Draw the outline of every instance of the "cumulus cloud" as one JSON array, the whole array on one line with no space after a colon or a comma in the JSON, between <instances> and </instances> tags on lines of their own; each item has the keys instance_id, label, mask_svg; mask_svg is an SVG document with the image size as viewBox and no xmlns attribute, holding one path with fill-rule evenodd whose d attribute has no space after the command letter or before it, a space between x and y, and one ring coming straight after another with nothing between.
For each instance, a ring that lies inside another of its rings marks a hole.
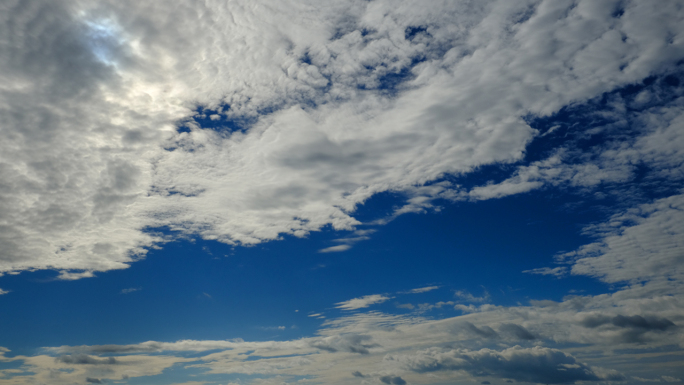
<instances>
[{"instance_id":1,"label":"cumulus cloud","mask_svg":"<svg viewBox=\"0 0 684 385\"><path fill-rule=\"evenodd\" d=\"M390 297L378 294L373 295L369 295L337 303L335 307L340 309L347 310L355 310L368 307L374 304L382 303L390 299Z\"/></svg>"},{"instance_id":2,"label":"cumulus cloud","mask_svg":"<svg viewBox=\"0 0 684 385\"><path fill-rule=\"evenodd\" d=\"M536 133L522 117L549 115L567 104L581 102L652 75L663 73L684 57L680 44L682 11L673 3L625 2L617 14L613 2L580 1L576 5L554 2L431 3L338 1L324 6L317 2L259 1L201 3L178 0L172 6L143 1L79 2L30 0L4 2L0 14L0 66L0 111L5 139L0 146L0 248L0 272L55 268L65 280L93 276L93 272L124 268L169 237L149 230L161 227L231 244L251 244L278 239L283 233L301 237L325 227L352 230L360 223L353 215L356 207L378 191L406 192L409 202L397 213L425 211L436 197L459 197L458 187L445 184L432 191L420 188L446 174L464 175L482 165L518 162ZM671 123L635 147L642 156L673 170L673 157L679 157L677 108L652 114L651 120ZM517 180L466 193L474 199L488 199L535 188L542 182L521 173ZM645 106L658 98L651 93L640 96L634 105ZM351 243L344 243L325 250L338 251Z\"/></svg>"}]
</instances>

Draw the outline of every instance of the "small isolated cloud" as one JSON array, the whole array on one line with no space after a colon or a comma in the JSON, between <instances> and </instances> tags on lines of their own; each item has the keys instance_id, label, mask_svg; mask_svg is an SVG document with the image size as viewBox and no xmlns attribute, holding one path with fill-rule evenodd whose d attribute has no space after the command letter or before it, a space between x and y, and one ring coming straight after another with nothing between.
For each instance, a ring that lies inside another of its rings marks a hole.
<instances>
[{"instance_id":1,"label":"small isolated cloud","mask_svg":"<svg viewBox=\"0 0 684 385\"><path fill-rule=\"evenodd\" d=\"M457 291L453 294L463 301L468 302L484 302L489 301L490 297L489 293L485 290L484 294L480 297L475 296L472 294L466 291Z\"/></svg>"},{"instance_id":2,"label":"small isolated cloud","mask_svg":"<svg viewBox=\"0 0 684 385\"><path fill-rule=\"evenodd\" d=\"M140 290L143 288L125 288L127 289L122 289L120 293L123 294L127 294L135 292Z\"/></svg>"},{"instance_id":3,"label":"small isolated cloud","mask_svg":"<svg viewBox=\"0 0 684 385\"><path fill-rule=\"evenodd\" d=\"M381 303L386 301L391 298L383 295L375 294L377 295L370 295L362 297L356 298L350 300L337 303L335 307L340 309L347 310L354 310L371 306L371 305Z\"/></svg>"},{"instance_id":4,"label":"small isolated cloud","mask_svg":"<svg viewBox=\"0 0 684 385\"><path fill-rule=\"evenodd\" d=\"M320 253L341 252L350 249L352 246L348 244L341 244L343 245L339 245L326 248L322 249L319 250L319 254Z\"/></svg>"},{"instance_id":5,"label":"small isolated cloud","mask_svg":"<svg viewBox=\"0 0 684 385\"><path fill-rule=\"evenodd\" d=\"M261 327L262 330L284 330L287 328L284 326L271 326L267 327Z\"/></svg>"},{"instance_id":6,"label":"small isolated cloud","mask_svg":"<svg viewBox=\"0 0 684 385\"><path fill-rule=\"evenodd\" d=\"M398 302L396 305L397 308L407 309L411 310L415 308L416 307L412 304L408 303L404 304L400 304Z\"/></svg>"},{"instance_id":7,"label":"small isolated cloud","mask_svg":"<svg viewBox=\"0 0 684 385\"><path fill-rule=\"evenodd\" d=\"M338 252L345 251L349 249L355 244L361 241L371 239L368 235L374 233L375 230L370 229L368 230L357 230L353 232L351 236L343 238L334 239L333 242L340 243L339 245L325 248L318 251L322 253L334 252Z\"/></svg>"},{"instance_id":8,"label":"small isolated cloud","mask_svg":"<svg viewBox=\"0 0 684 385\"><path fill-rule=\"evenodd\" d=\"M313 314L309 314L308 317L317 318L322 319L320 318L325 318L325 316L321 313L311 313Z\"/></svg>"},{"instance_id":9,"label":"small isolated cloud","mask_svg":"<svg viewBox=\"0 0 684 385\"><path fill-rule=\"evenodd\" d=\"M440 287L438 286L427 286L429 287L418 288L410 290L408 293L414 294L415 293L423 293L438 289Z\"/></svg>"},{"instance_id":10,"label":"small isolated cloud","mask_svg":"<svg viewBox=\"0 0 684 385\"><path fill-rule=\"evenodd\" d=\"M9 293L9 291L5 290L4 290L0 288L0 295L3 295Z\"/></svg>"},{"instance_id":11,"label":"small isolated cloud","mask_svg":"<svg viewBox=\"0 0 684 385\"><path fill-rule=\"evenodd\" d=\"M540 275L551 275L561 278L559 277L565 276L567 272L567 268L565 267L558 267L554 268L544 267L543 268L539 268L528 270L524 270L523 273L535 274Z\"/></svg>"}]
</instances>

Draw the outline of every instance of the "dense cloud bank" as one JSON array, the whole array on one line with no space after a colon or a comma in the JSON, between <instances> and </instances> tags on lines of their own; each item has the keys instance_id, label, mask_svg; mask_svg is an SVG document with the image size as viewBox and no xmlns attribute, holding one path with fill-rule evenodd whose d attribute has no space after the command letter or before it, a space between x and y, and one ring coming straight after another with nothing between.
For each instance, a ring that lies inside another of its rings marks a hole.
<instances>
[{"instance_id":1,"label":"dense cloud bank","mask_svg":"<svg viewBox=\"0 0 684 385\"><path fill-rule=\"evenodd\" d=\"M432 2L428 4L340 1L323 6L316 2L178 2L172 6L151 2L46 2L10 1L2 4L0 112L2 116L0 215L2 221L0 269L6 272L47 268L60 270L66 279L90 276L92 272L123 268L166 238L146 229L165 228L233 244L251 244L279 238L280 233L303 236L326 225L349 230L359 223L353 216L355 206L380 191L406 192L411 199L405 211L424 209L433 198L487 199L540 187L547 180L585 184L629 178L624 168L594 162L565 166L562 154L523 169L509 182L464 191L453 185L440 185L428 190L415 189L444 175L467 173L481 165L521 161L528 143L539 134L525 120L530 116L544 116L654 75L666 75L683 56L681 6L676 2ZM639 139L630 156L671 170L681 164L680 102L653 108L638 117L650 128ZM648 106L658 95L643 94L634 102ZM583 262L573 272L600 274Z\"/></svg>"}]
</instances>

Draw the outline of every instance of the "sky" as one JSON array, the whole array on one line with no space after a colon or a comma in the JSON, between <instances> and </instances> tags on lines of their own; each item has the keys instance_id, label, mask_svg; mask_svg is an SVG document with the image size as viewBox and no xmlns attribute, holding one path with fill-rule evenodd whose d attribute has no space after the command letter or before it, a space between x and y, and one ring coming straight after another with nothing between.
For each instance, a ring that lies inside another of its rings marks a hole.
<instances>
[{"instance_id":1,"label":"sky","mask_svg":"<svg viewBox=\"0 0 684 385\"><path fill-rule=\"evenodd\" d=\"M343 385L684 384L684 1L543 0L470 1L406 0L202 0L2 0L0 8L0 385L38 384L223 385L339 384Z\"/></svg>"}]
</instances>

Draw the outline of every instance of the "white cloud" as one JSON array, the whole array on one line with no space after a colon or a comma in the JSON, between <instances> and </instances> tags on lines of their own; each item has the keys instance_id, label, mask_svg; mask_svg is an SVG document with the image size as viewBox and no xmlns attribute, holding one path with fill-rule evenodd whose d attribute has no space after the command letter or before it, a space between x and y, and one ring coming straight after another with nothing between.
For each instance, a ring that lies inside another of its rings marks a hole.
<instances>
[{"instance_id":1,"label":"white cloud","mask_svg":"<svg viewBox=\"0 0 684 385\"><path fill-rule=\"evenodd\" d=\"M0 290L0 295L3 295L9 293L9 291L1 289Z\"/></svg>"},{"instance_id":2,"label":"white cloud","mask_svg":"<svg viewBox=\"0 0 684 385\"><path fill-rule=\"evenodd\" d=\"M585 245L577 251L564 254L561 258L570 260L572 264L571 274L595 276L609 283L626 282L637 282L653 280L674 280L681 283L684 278L684 272L681 268L684 257L684 195L676 195L658 200L652 203L641 205L625 212L614 215L605 223L590 227L585 231L600 238L597 242Z\"/></svg>"},{"instance_id":3,"label":"white cloud","mask_svg":"<svg viewBox=\"0 0 684 385\"><path fill-rule=\"evenodd\" d=\"M423 293L438 289L439 289L440 286L427 286L429 287L416 288L409 291L408 293Z\"/></svg>"},{"instance_id":4,"label":"white cloud","mask_svg":"<svg viewBox=\"0 0 684 385\"><path fill-rule=\"evenodd\" d=\"M122 289L120 293L123 294L127 294L141 290L143 289L141 288L125 288L127 289Z\"/></svg>"},{"instance_id":5,"label":"white cloud","mask_svg":"<svg viewBox=\"0 0 684 385\"><path fill-rule=\"evenodd\" d=\"M380 191L407 191L411 200L402 212L415 212L431 207L430 195L410 195L413 190L448 173L467 173L481 165L519 161L535 133L521 117L549 114L570 103L578 103L650 75L665 73L684 56L678 41L682 36L682 15L675 3L626 2L621 18L612 17L616 4L581 1L574 6L558 2L499 1L485 4L451 3L337 1L330 3L277 1L195 2L179 0L172 4L137 1L66 2L37 0L22 8L19 2L3 3L0 15L0 110L4 139L0 145L0 216L2 220L0 272L55 268L65 280L93 276L93 272L122 269L167 238L143 229L163 227L232 244L252 244L279 238L282 233L303 236L327 226L351 231L359 222L352 215L358 204ZM640 155L665 165L678 153L678 120L660 114L673 124L638 145ZM196 104L210 108L207 117L214 125L241 118L253 123L246 132L217 132L191 122ZM518 181L472 192L473 199L491 198L536 188L541 181ZM393 93L378 90L387 75L405 70L412 76ZM425 32L406 40L406 27L425 26ZM188 125L190 132L176 133L178 122ZM661 147L666 157L650 151ZM417 57L426 60L410 67Z\"/></svg>"},{"instance_id":6,"label":"white cloud","mask_svg":"<svg viewBox=\"0 0 684 385\"><path fill-rule=\"evenodd\" d=\"M466 291L460 290L454 292L454 296L461 299L462 301L471 302L484 302L488 301L490 298L489 294L485 289L483 295L480 297L475 296L472 294Z\"/></svg>"},{"instance_id":7,"label":"white cloud","mask_svg":"<svg viewBox=\"0 0 684 385\"><path fill-rule=\"evenodd\" d=\"M375 295L369 295L337 303L335 307L345 310L355 310L368 307L374 304L382 303L391 298L383 295L377 294Z\"/></svg>"},{"instance_id":8,"label":"white cloud","mask_svg":"<svg viewBox=\"0 0 684 385\"><path fill-rule=\"evenodd\" d=\"M339 245L333 246L319 250L320 254L321 253L340 252L345 251L351 248L352 246L348 244L341 244L343 245Z\"/></svg>"}]
</instances>

